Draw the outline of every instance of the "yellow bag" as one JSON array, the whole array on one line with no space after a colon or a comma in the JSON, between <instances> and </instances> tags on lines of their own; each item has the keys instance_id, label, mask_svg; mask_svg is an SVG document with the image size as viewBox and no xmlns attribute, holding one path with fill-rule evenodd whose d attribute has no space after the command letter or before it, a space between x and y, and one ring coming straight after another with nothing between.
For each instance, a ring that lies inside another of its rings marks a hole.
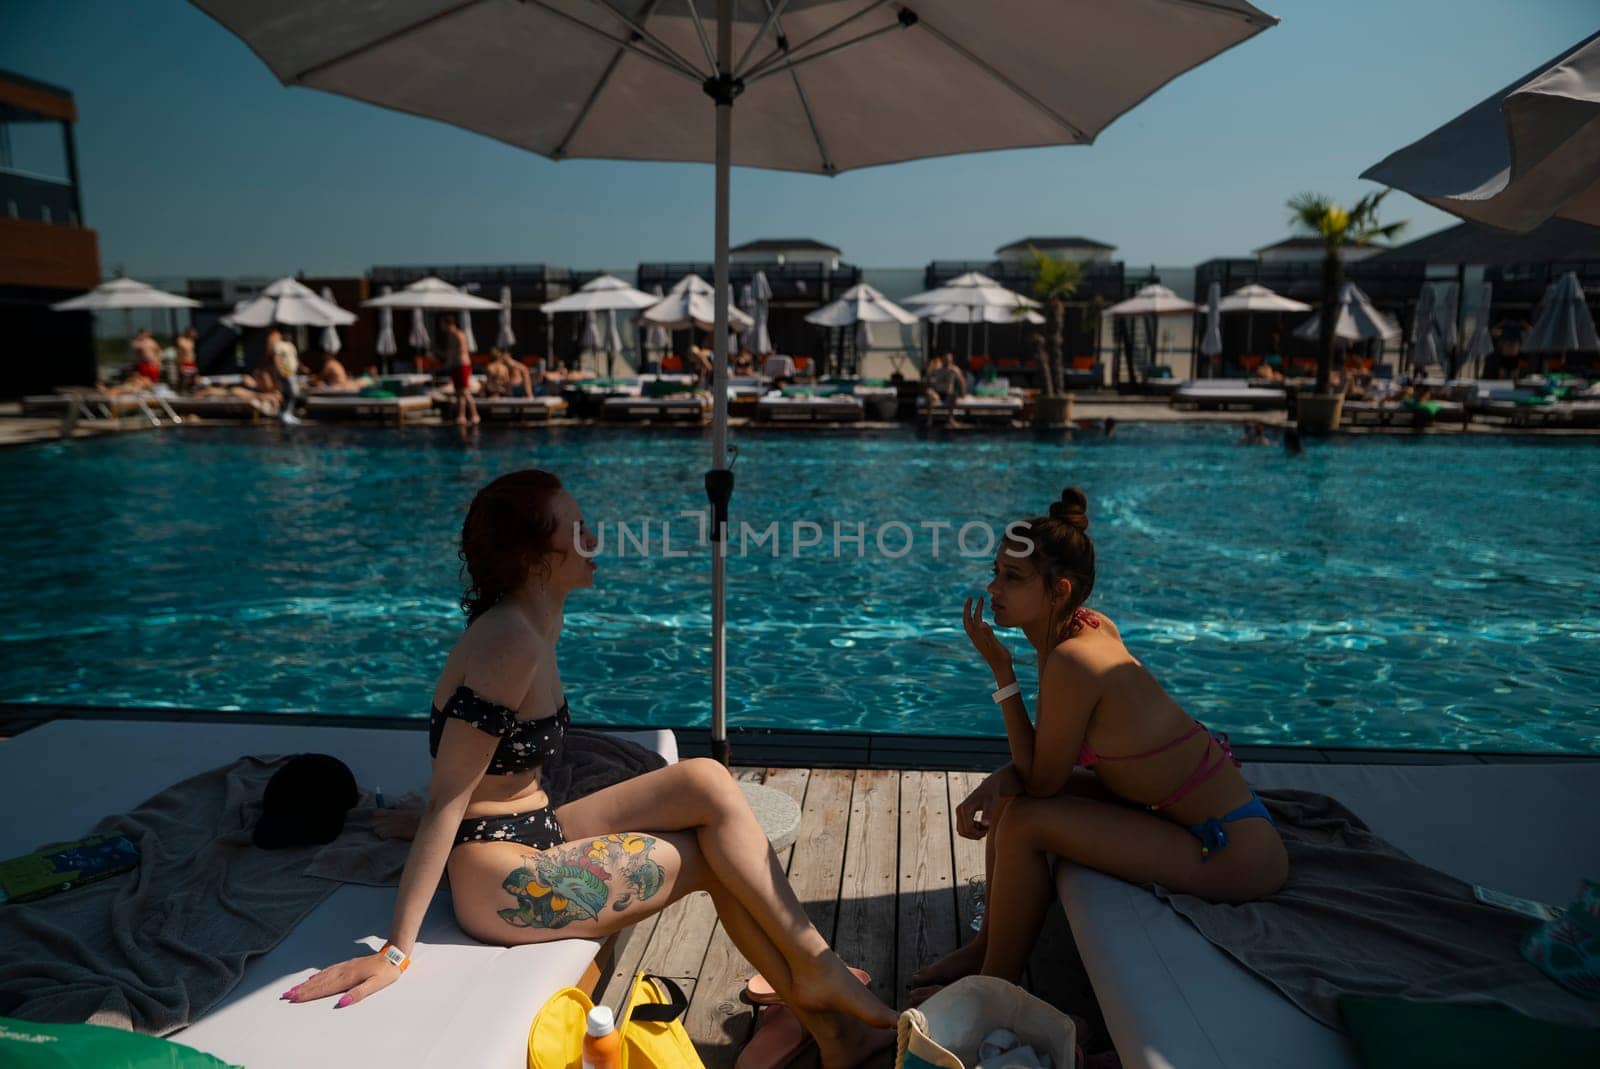
<instances>
[{"instance_id":1,"label":"yellow bag","mask_svg":"<svg viewBox=\"0 0 1600 1069\"><path fill-rule=\"evenodd\" d=\"M636 973L617 1025L622 1039L621 1069L706 1069L682 1024L689 1002L680 987L671 979ZM531 1027L528 1042L528 1069L581 1069L581 1053L587 1015L593 1004L587 993L573 986L557 991L538 1012Z\"/></svg>"}]
</instances>

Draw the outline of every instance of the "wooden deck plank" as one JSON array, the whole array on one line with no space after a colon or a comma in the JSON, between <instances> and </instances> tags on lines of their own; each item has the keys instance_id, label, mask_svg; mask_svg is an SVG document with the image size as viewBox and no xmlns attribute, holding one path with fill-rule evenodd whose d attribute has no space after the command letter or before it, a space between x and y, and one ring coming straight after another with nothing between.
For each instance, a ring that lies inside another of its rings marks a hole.
<instances>
[{"instance_id":1,"label":"wooden deck plank","mask_svg":"<svg viewBox=\"0 0 1600 1069\"><path fill-rule=\"evenodd\" d=\"M835 934L854 780L854 772L842 770L819 770L811 774L804 800L800 830L788 869L790 882L815 927L831 945Z\"/></svg>"},{"instance_id":2,"label":"wooden deck plank","mask_svg":"<svg viewBox=\"0 0 1600 1069\"><path fill-rule=\"evenodd\" d=\"M753 1011L738 999L738 995L754 969L735 945L720 921L714 926L707 943L694 994L683 1022L707 1069L731 1069L753 1026ZM735 769L735 778L744 782L760 783L768 778L765 769ZM792 790L796 781L803 795L806 779L805 769L800 776L790 776L786 782L772 784L777 789Z\"/></svg>"},{"instance_id":3,"label":"wooden deck plank","mask_svg":"<svg viewBox=\"0 0 1600 1069\"><path fill-rule=\"evenodd\" d=\"M854 780L833 947L849 963L864 969L873 975L872 989L880 999L891 1005L900 1005L895 968L896 893L898 860L899 774L887 771L857 771Z\"/></svg>"},{"instance_id":4,"label":"wooden deck plank","mask_svg":"<svg viewBox=\"0 0 1600 1069\"><path fill-rule=\"evenodd\" d=\"M948 786L946 773L913 771L900 774L899 867L896 977L897 993L907 992L912 972L952 951L957 945L956 899L954 888Z\"/></svg>"},{"instance_id":5,"label":"wooden deck plank","mask_svg":"<svg viewBox=\"0 0 1600 1069\"><path fill-rule=\"evenodd\" d=\"M957 898L957 922L960 942L964 944L972 939L975 934L971 924L976 912L976 888L985 878L985 840L968 840L955 833L955 809L985 778L985 773L969 772L950 772L948 776L950 820L954 860L954 880Z\"/></svg>"}]
</instances>

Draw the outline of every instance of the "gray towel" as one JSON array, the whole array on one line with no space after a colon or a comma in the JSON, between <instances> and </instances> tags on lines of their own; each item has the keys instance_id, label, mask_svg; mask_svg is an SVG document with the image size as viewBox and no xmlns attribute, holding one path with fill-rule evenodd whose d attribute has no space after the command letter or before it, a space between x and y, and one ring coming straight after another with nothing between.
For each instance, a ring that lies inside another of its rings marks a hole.
<instances>
[{"instance_id":1,"label":"gray towel","mask_svg":"<svg viewBox=\"0 0 1600 1069\"><path fill-rule=\"evenodd\" d=\"M1371 832L1355 814L1327 795L1294 790L1262 790L1257 792L1276 820L1291 862L1287 886L1267 899L1241 905L1216 904L1156 887L1154 892L1195 925L1204 936L1324 1025L1343 1030L1336 999L1348 994L1503 1007L1537 1019L1587 1027L1600 1026L1600 1006L1572 995L1521 957L1518 942L1536 921L1477 902L1470 884L1419 863ZM1484 849L1496 848L1486 837Z\"/></svg>"},{"instance_id":2,"label":"gray towel","mask_svg":"<svg viewBox=\"0 0 1600 1069\"><path fill-rule=\"evenodd\" d=\"M335 881L396 884L410 843L379 839L368 824L370 810L353 810L339 839L329 845L266 851L251 844L249 828L266 782L284 759L247 757L166 788L129 814L104 818L92 831L123 834L138 845L142 857L137 871L32 902L0 905L0 1015L38 1021L95 1023L163 1036L184 1027L212 1008L237 984L249 959L266 953L339 885Z\"/></svg>"}]
</instances>

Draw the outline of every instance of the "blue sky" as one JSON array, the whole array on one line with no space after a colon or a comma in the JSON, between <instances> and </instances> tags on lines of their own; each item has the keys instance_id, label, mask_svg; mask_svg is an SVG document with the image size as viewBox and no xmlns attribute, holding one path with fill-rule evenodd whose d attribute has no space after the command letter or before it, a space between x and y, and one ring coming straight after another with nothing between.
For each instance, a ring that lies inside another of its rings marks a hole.
<instances>
[{"instance_id":1,"label":"blue sky","mask_svg":"<svg viewBox=\"0 0 1600 1069\"><path fill-rule=\"evenodd\" d=\"M641 260L710 259L712 170L702 165L551 161L450 127L310 90L283 88L239 41L189 4L168 0L0 0L0 67L72 89L80 112L77 134L86 221L99 232L103 266L151 278L282 273L344 274L382 263L543 263L581 268L630 266ZM1104 132L1094 146L981 154L868 169L835 178L735 170L732 238L809 235L841 246L848 260L866 266L919 266L932 259L987 258L997 246L1028 234L1081 234L1114 244L1128 262L1186 266L1217 255L1240 255L1286 234L1284 200L1303 189L1353 199L1372 187L1355 177L1367 167L1597 29L1594 0L1257 0L1283 23L1167 86ZM1410 219L1412 237L1449 224L1451 218L1398 193L1387 202L1388 218Z\"/></svg>"}]
</instances>

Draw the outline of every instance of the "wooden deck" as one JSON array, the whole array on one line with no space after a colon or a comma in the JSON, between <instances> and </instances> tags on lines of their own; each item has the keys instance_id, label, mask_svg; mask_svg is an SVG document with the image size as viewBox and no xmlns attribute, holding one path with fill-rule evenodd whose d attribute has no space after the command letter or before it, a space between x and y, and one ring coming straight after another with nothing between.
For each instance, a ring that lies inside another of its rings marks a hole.
<instances>
[{"instance_id":1,"label":"wooden deck","mask_svg":"<svg viewBox=\"0 0 1600 1069\"><path fill-rule=\"evenodd\" d=\"M975 905L972 880L983 876L983 844L953 834L953 809L983 777L979 772L772 768L740 768L737 777L782 790L802 805L802 821L796 844L779 856L812 921L848 963L871 972L875 994L894 1007L904 1007L910 973L970 938ZM709 896L700 891L623 934L609 970L601 976L595 1000L618 1008L637 969L676 979L691 999L686 1026L708 1069L729 1069L753 1027L753 1010L738 997L752 970L718 923ZM1029 970L1028 987L1041 997L1091 1021L1085 1044L1092 1051L1106 1041L1090 988L1058 907L1046 927ZM816 1069L815 1050L797 1064L803 1069Z\"/></svg>"}]
</instances>

